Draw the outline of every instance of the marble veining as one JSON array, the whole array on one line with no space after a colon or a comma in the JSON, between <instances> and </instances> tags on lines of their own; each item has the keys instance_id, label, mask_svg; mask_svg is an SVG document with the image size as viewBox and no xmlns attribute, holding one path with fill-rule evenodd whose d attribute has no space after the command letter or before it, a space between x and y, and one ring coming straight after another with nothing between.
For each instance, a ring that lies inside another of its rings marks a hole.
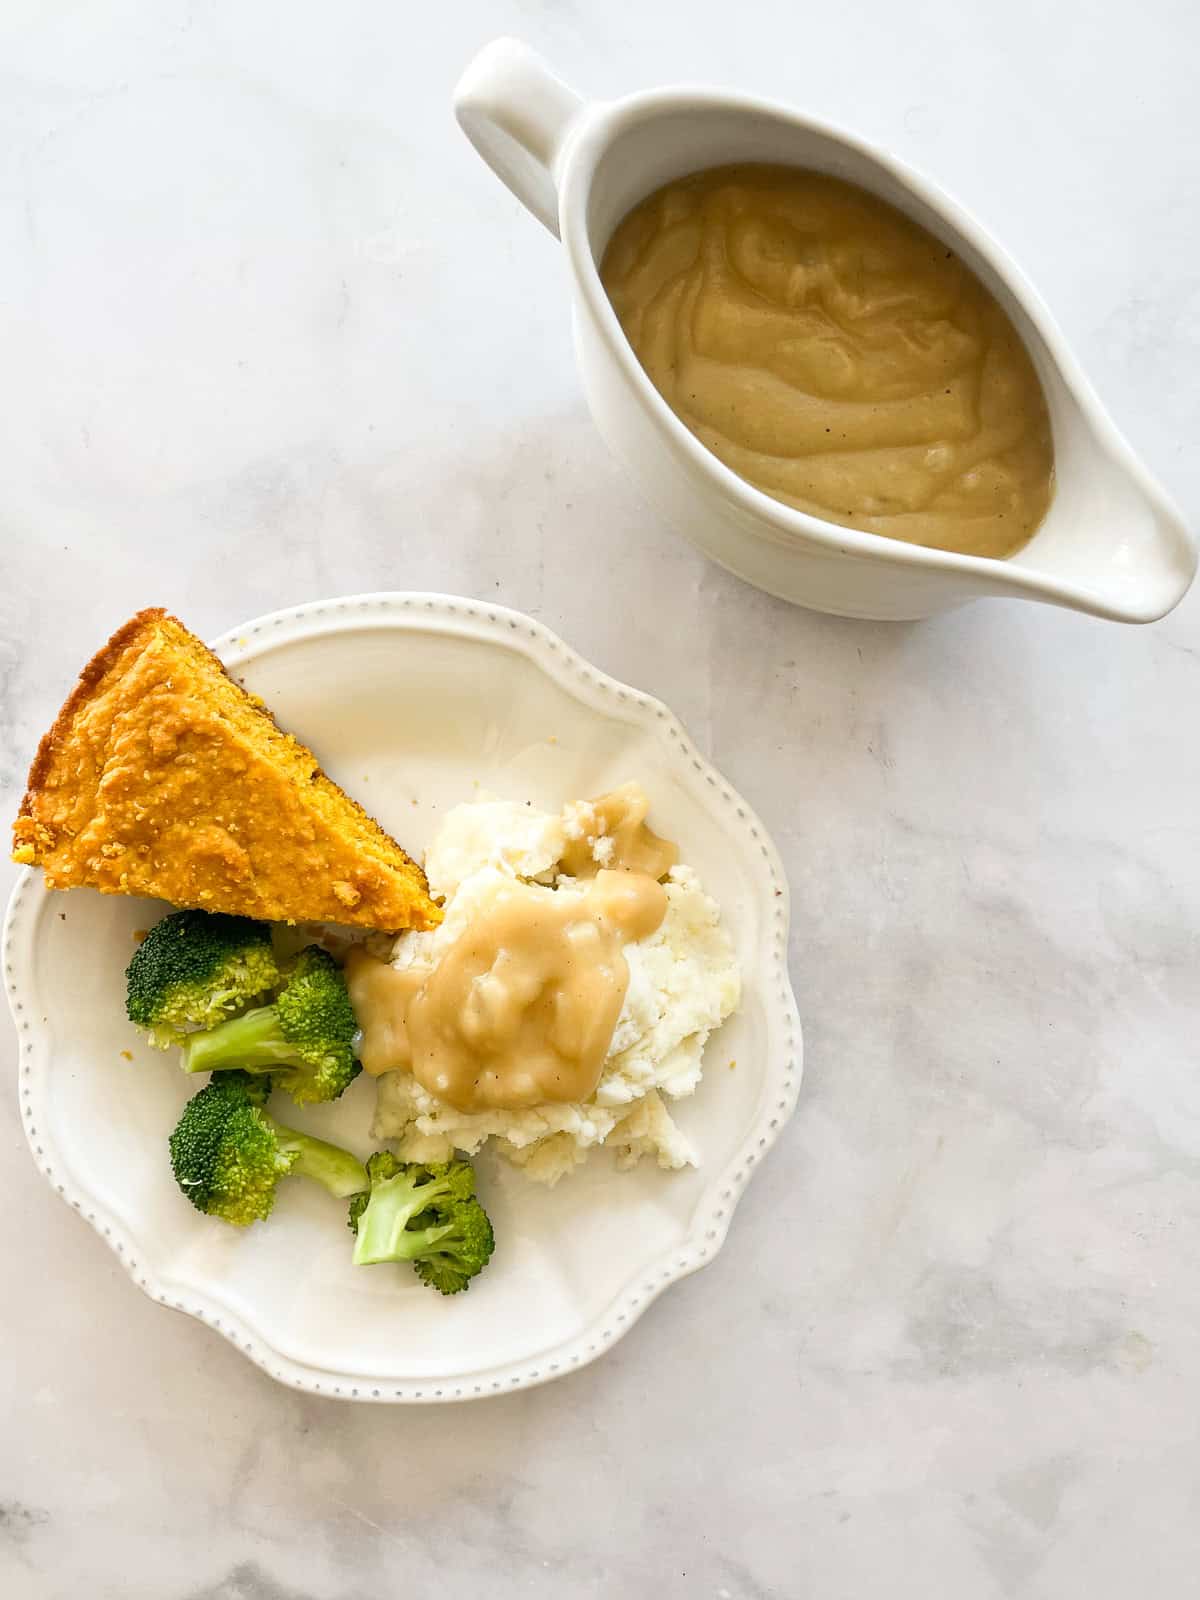
<instances>
[{"instance_id":1,"label":"marble veining","mask_svg":"<svg viewBox=\"0 0 1200 1600\"><path fill-rule=\"evenodd\" d=\"M781 848L794 895L793 971L807 1038L799 1113L747 1192L716 1264L672 1289L601 1362L548 1387L437 1412L344 1405L280 1389L208 1330L146 1301L86 1225L55 1200L27 1157L13 1093L0 1098L6 1303L0 1385L0 1594L9 1600L369 1600L398 1593L738 1600L1113 1600L1190 1597L1200 1562L1200 1077L1199 600L1145 631L1003 602L907 627L845 623L788 609L714 569L647 512L590 427L574 375L562 267L552 242L489 177L452 125L448 95L461 64L490 33L519 32L585 90L614 93L672 78L726 80L801 103L890 147L962 196L1033 277L1129 439L1194 520L1200 513L1200 321L1194 61L1200 23L1169 0L1148 0L1126 28L1084 5L898 9L870 0L793 15L747 0L736 33L713 0L640 8L636 28L610 6L471 0L421 16L379 0L346 9L182 0L47 0L0 16L0 813L16 807L30 753L85 654L137 605L167 603L209 637L265 610L363 589L434 588L502 602L541 618L597 665L663 699L760 814Z\"/></svg>"}]
</instances>

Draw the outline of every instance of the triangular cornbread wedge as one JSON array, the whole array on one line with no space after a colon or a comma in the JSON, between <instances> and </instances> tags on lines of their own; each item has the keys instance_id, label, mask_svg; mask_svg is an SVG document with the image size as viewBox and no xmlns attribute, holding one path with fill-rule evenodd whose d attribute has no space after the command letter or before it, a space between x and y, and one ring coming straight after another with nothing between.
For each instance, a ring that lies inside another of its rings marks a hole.
<instances>
[{"instance_id":1,"label":"triangular cornbread wedge","mask_svg":"<svg viewBox=\"0 0 1200 1600\"><path fill-rule=\"evenodd\" d=\"M421 870L367 814L322 772L312 752L277 727L269 713L228 676L218 658L167 611L150 608L129 620L90 662L36 754L14 833L14 860L41 867L50 888L90 887L104 892L157 897L178 906L233 913L273 921L324 921L382 930L431 927L441 920Z\"/></svg>"}]
</instances>

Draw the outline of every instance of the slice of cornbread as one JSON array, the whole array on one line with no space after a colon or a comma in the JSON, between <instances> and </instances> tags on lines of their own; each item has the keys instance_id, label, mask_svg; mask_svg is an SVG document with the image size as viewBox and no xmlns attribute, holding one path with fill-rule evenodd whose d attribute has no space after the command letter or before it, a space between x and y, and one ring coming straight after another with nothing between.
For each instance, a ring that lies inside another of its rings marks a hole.
<instances>
[{"instance_id":1,"label":"slice of cornbread","mask_svg":"<svg viewBox=\"0 0 1200 1600\"><path fill-rule=\"evenodd\" d=\"M41 867L50 888L92 887L103 892L158 897L178 906L241 914L270 921L325 921L375 929L429 928L441 920L420 868L366 813L323 773L309 749L279 729L266 709L231 679L216 656L167 611L149 608L125 623L90 662L36 754L14 833L14 860Z\"/></svg>"}]
</instances>

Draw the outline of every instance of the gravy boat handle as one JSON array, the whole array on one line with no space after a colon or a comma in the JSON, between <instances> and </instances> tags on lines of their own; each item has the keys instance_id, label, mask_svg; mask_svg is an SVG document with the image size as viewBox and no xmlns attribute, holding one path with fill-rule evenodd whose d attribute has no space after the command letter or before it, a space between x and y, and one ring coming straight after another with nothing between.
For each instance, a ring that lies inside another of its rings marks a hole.
<instances>
[{"instance_id":1,"label":"gravy boat handle","mask_svg":"<svg viewBox=\"0 0 1200 1600\"><path fill-rule=\"evenodd\" d=\"M501 37L484 46L466 67L453 95L457 121L483 159L512 192L555 236L559 237L557 182L563 154L572 130L584 108L584 101L552 72L540 56L516 39Z\"/></svg>"}]
</instances>

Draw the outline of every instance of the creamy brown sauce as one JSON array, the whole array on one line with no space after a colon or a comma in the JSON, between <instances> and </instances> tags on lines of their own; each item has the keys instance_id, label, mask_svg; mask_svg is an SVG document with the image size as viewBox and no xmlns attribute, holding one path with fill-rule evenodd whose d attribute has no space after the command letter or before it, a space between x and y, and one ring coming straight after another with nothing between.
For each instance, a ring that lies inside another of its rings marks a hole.
<instances>
[{"instance_id":1,"label":"creamy brown sauce","mask_svg":"<svg viewBox=\"0 0 1200 1600\"><path fill-rule=\"evenodd\" d=\"M553 1101L585 1101L596 1088L625 997L629 974L623 946L653 934L666 915L667 892L654 878L641 872L600 870L581 896L514 881L501 885L432 968L397 970L357 948L345 964L351 999L363 1035L359 1058L372 1074L406 1067L430 1093L461 1111L513 1110Z\"/></svg>"},{"instance_id":2,"label":"creamy brown sauce","mask_svg":"<svg viewBox=\"0 0 1200 1600\"><path fill-rule=\"evenodd\" d=\"M344 969L352 1006L361 1034L358 1055L366 1072L375 1076L412 1064L407 1019L409 1005L430 972L426 967L397 968L372 956L359 945L347 952Z\"/></svg>"},{"instance_id":3,"label":"creamy brown sauce","mask_svg":"<svg viewBox=\"0 0 1200 1600\"><path fill-rule=\"evenodd\" d=\"M593 877L600 867L642 873L654 879L662 879L679 860L678 846L655 833L646 823L650 802L639 784L632 781L589 802L579 802L567 812L582 829L580 837L568 839L561 858L562 871L576 877Z\"/></svg>"},{"instance_id":4,"label":"creamy brown sauce","mask_svg":"<svg viewBox=\"0 0 1200 1600\"><path fill-rule=\"evenodd\" d=\"M1046 513L1053 488L1053 453L1047 403L1030 358L1008 316L974 274L932 234L857 186L797 168L743 165L707 170L667 185L637 205L616 230L603 259L601 277L625 333L651 381L683 422L717 457L747 481L785 504L839 524L918 544L991 557L1009 556L1026 543Z\"/></svg>"}]
</instances>

